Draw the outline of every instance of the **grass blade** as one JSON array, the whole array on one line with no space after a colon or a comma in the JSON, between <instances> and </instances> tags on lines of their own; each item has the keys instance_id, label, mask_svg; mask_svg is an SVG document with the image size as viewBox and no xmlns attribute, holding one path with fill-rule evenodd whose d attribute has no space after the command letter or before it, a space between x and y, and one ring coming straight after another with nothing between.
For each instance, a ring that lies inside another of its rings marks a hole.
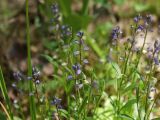
<instances>
[{"instance_id":1,"label":"grass blade","mask_svg":"<svg viewBox=\"0 0 160 120\"><path fill-rule=\"evenodd\" d=\"M85 15L87 15L88 9L89 0L83 0L83 1L82 14Z\"/></svg>"},{"instance_id":2,"label":"grass blade","mask_svg":"<svg viewBox=\"0 0 160 120\"><path fill-rule=\"evenodd\" d=\"M13 120L13 115L11 109L11 105L10 101L7 90L6 86L3 75L2 70L0 65L0 86L2 93L2 94L4 98L4 100L7 106L7 111L9 114L9 119L12 120Z\"/></svg>"},{"instance_id":3,"label":"grass blade","mask_svg":"<svg viewBox=\"0 0 160 120\"><path fill-rule=\"evenodd\" d=\"M31 60L30 45L30 37L29 22L29 5L28 4L29 0L26 0L26 27L27 41L27 55L28 69L28 76L32 76L32 67ZM35 100L34 95L30 95L29 98L30 108L30 112L32 120L36 120L36 111ZM29 92L32 93L34 89L33 85L33 81L31 80L29 80Z\"/></svg>"}]
</instances>

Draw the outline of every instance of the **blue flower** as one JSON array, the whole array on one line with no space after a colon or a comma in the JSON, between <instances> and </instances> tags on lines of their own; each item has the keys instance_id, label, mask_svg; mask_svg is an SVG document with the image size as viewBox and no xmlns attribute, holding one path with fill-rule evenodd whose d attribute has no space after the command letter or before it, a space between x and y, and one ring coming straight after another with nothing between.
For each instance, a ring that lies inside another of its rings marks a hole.
<instances>
[{"instance_id":1,"label":"blue flower","mask_svg":"<svg viewBox=\"0 0 160 120\"><path fill-rule=\"evenodd\" d=\"M151 25L153 21L153 19L151 15L146 15L145 20L144 19L145 23L146 27L147 25Z\"/></svg>"},{"instance_id":2,"label":"blue flower","mask_svg":"<svg viewBox=\"0 0 160 120\"><path fill-rule=\"evenodd\" d=\"M157 65L159 65L159 61L158 57L154 57L154 63Z\"/></svg>"},{"instance_id":3,"label":"blue flower","mask_svg":"<svg viewBox=\"0 0 160 120\"><path fill-rule=\"evenodd\" d=\"M57 5L56 3L51 6L51 7L53 14L55 14L59 13L59 8L58 3Z\"/></svg>"},{"instance_id":4,"label":"blue flower","mask_svg":"<svg viewBox=\"0 0 160 120\"><path fill-rule=\"evenodd\" d=\"M79 37L82 38L84 34L82 31L80 31L76 34L78 38Z\"/></svg>"},{"instance_id":5,"label":"blue flower","mask_svg":"<svg viewBox=\"0 0 160 120\"><path fill-rule=\"evenodd\" d=\"M41 73L40 72L36 67L32 67L32 75L33 79L35 79L39 78Z\"/></svg>"},{"instance_id":6,"label":"blue flower","mask_svg":"<svg viewBox=\"0 0 160 120\"><path fill-rule=\"evenodd\" d=\"M117 40L120 36L122 33L122 31L121 31L119 26L118 26L116 27L112 30L112 31L111 35L113 40Z\"/></svg>"},{"instance_id":7,"label":"blue flower","mask_svg":"<svg viewBox=\"0 0 160 120\"><path fill-rule=\"evenodd\" d=\"M134 22L137 23L143 18L141 17L143 16L139 15L135 17L134 18Z\"/></svg>"},{"instance_id":8,"label":"blue flower","mask_svg":"<svg viewBox=\"0 0 160 120\"><path fill-rule=\"evenodd\" d=\"M14 73L13 74L14 78L19 81L24 80L24 75L20 72L19 71Z\"/></svg>"},{"instance_id":9,"label":"blue flower","mask_svg":"<svg viewBox=\"0 0 160 120\"><path fill-rule=\"evenodd\" d=\"M67 80L72 80L73 78L73 76L72 75L68 75Z\"/></svg>"},{"instance_id":10,"label":"blue flower","mask_svg":"<svg viewBox=\"0 0 160 120\"><path fill-rule=\"evenodd\" d=\"M76 75L82 74L81 73L81 68L80 64L76 64L72 66L73 70L74 70Z\"/></svg>"},{"instance_id":11,"label":"blue flower","mask_svg":"<svg viewBox=\"0 0 160 120\"><path fill-rule=\"evenodd\" d=\"M72 34L71 29L71 28L66 25L62 25L61 28L61 36L62 38L67 37L68 37Z\"/></svg>"},{"instance_id":12,"label":"blue flower","mask_svg":"<svg viewBox=\"0 0 160 120\"><path fill-rule=\"evenodd\" d=\"M144 30L144 26L143 25L139 25L137 28L137 31L143 31Z\"/></svg>"},{"instance_id":13,"label":"blue flower","mask_svg":"<svg viewBox=\"0 0 160 120\"><path fill-rule=\"evenodd\" d=\"M56 105L56 106L60 105L62 100L56 97L55 96L51 102L52 105Z\"/></svg>"}]
</instances>

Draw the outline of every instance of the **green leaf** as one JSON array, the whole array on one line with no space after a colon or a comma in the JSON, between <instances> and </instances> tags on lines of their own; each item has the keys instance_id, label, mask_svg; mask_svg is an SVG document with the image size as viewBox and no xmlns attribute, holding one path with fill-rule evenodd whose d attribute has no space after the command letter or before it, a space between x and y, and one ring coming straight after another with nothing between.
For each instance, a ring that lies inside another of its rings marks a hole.
<instances>
[{"instance_id":1,"label":"green leaf","mask_svg":"<svg viewBox=\"0 0 160 120\"><path fill-rule=\"evenodd\" d=\"M50 41L46 40L44 43L44 45L47 49L51 50L55 50L58 46L58 42L56 41Z\"/></svg>"},{"instance_id":2,"label":"green leaf","mask_svg":"<svg viewBox=\"0 0 160 120\"><path fill-rule=\"evenodd\" d=\"M105 60L105 55L104 51L101 50L101 49L95 41L95 40L88 36L87 36L86 40L87 44L89 44L91 47L100 58L100 59Z\"/></svg>"},{"instance_id":3,"label":"green leaf","mask_svg":"<svg viewBox=\"0 0 160 120\"><path fill-rule=\"evenodd\" d=\"M136 87L136 99L138 103L139 101L139 87Z\"/></svg>"},{"instance_id":4,"label":"green leaf","mask_svg":"<svg viewBox=\"0 0 160 120\"><path fill-rule=\"evenodd\" d=\"M126 114L122 114L118 116L121 118L123 118L123 120L136 120L130 116Z\"/></svg>"},{"instance_id":5,"label":"green leaf","mask_svg":"<svg viewBox=\"0 0 160 120\"><path fill-rule=\"evenodd\" d=\"M82 15L86 15L88 11L88 8L89 0L83 0L83 6L81 11Z\"/></svg>"},{"instance_id":6,"label":"green leaf","mask_svg":"<svg viewBox=\"0 0 160 120\"><path fill-rule=\"evenodd\" d=\"M42 54L41 56L43 57L51 63L53 62L53 58L48 55Z\"/></svg>"},{"instance_id":7,"label":"green leaf","mask_svg":"<svg viewBox=\"0 0 160 120\"><path fill-rule=\"evenodd\" d=\"M135 10L138 12L140 12L148 10L150 7L150 5L146 4L135 3L134 6Z\"/></svg>"},{"instance_id":8,"label":"green leaf","mask_svg":"<svg viewBox=\"0 0 160 120\"><path fill-rule=\"evenodd\" d=\"M63 109L59 109L59 111L61 115L62 116L69 119L69 115L68 111L67 111Z\"/></svg>"},{"instance_id":9,"label":"green leaf","mask_svg":"<svg viewBox=\"0 0 160 120\"><path fill-rule=\"evenodd\" d=\"M65 17L70 16L71 12L71 2L73 1L69 0L58 0L59 3L63 14Z\"/></svg>"},{"instance_id":10,"label":"green leaf","mask_svg":"<svg viewBox=\"0 0 160 120\"><path fill-rule=\"evenodd\" d=\"M160 117L156 118L150 120L160 120Z\"/></svg>"},{"instance_id":11,"label":"green leaf","mask_svg":"<svg viewBox=\"0 0 160 120\"><path fill-rule=\"evenodd\" d=\"M130 91L134 89L137 84L138 83L131 83L131 84L127 86L122 90L122 94L128 93Z\"/></svg>"},{"instance_id":12,"label":"green leaf","mask_svg":"<svg viewBox=\"0 0 160 120\"><path fill-rule=\"evenodd\" d=\"M27 49L27 64L28 72L28 76L32 76L32 69L31 54L31 49L30 42L31 44L30 33L30 25L29 10L29 0L26 0L25 5L26 11L25 9L26 16L26 20L25 18L26 24L26 33ZM35 97L34 95L32 96L33 95L29 96L29 103L30 109L30 113L32 120L36 120L36 110ZM30 90L29 88L29 93L32 93L34 91L33 82L34 81L30 80L28 82L29 86Z\"/></svg>"},{"instance_id":13,"label":"green leaf","mask_svg":"<svg viewBox=\"0 0 160 120\"><path fill-rule=\"evenodd\" d=\"M22 120L22 119L16 116L14 116L14 120Z\"/></svg>"},{"instance_id":14,"label":"green leaf","mask_svg":"<svg viewBox=\"0 0 160 120\"><path fill-rule=\"evenodd\" d=\"M84 108L87 103L88 99L88 96L86 96L83 101L81 106L80 107L79 112L78 110L79 115L81 113L83 109L86 109Z\"/></svg>"},{"instance_id":15,"label":"green leaf","mask_svg":"<svg viewBox=\"0 0 160 120\"><path fill-rule=\"evenodd\" d=\"M72 26L74 32L75 31L80 31L78 30L82 29L86 28L91 20L91 17L87 15L83 15L73 14L68 15L70 16L64 17L64 23L69 25Z\"/></svg>"},{"instance_id":16,"label":"green leaf","mask_svg":"<svg viewBox=\"0 0 160 120\"><path fill-rule=\"evenodd\" d=\"M97 3L98 3L102 5L106 4L108 1L104 0L94 0L96 4Z\"/></svg>"},{"instance_id":17,"label":"green leaf","mask_svg":"<svg viewBox=\"0 0 160 120\"><path fill-rule=\"evenodd\" d=\"M121 70L118 64L114 62L111 62L112 66L116 72L116 78L119 78L117 79L121 78L122 74L121 75Z\"/></svg>"},{"instance_id":18,"label":"green leaf","mask_svg":"<svg viewBox=\"0 0 160 120\"><path fill-rule=\"evenodd\" d=\"M132 107L133 105L134 104L135 104L137 100L135 99L130 99L132 100L128 100L126 104L121 108L121 110L126 111Z\"/></svg>"},{"instance_id":19,"label":"green leaf","mask_svg":"<svg viewBox=\"0 0 160 120\"><path fill-rule=\"evenodd\" d=\"M11 110L11 105L10 101L7 90L5 82L3 75L3 73L0 65L0 86L4 100L7 106L6 105L7 109L6 107L8 114L9 112L9 116L10 118L9 119L13 120L13 114Z\"/></svg>"},{"instance_id":20,"label":"green leaf","mask_svg":"<svg viewBox=\"0 0 160 120\"><path fill-rule=\"evenodd\" d=\"M7 120L6 116L4 115L2 111L0 111L0 120Z\"/></svg>"},{"instance_id":21,"label":"green leaf","mask_svg":"<svg viewBox=\"0 0 160 120\"><path fill-rule=\"evenodd\" d=\"M118 5L123 5L125 1L126 0L114 0L114 2Z\"/></svg>"},{"instance_id":22,"label":"green leaf","mask_svg":"<svg viewBox=\"0 0 160 120\"><path fill-rule=\"evenodd\" d=\"M96 26L96 32L95 32L97 35L100 34L104 36L106 39L106 35L108 35L110 31L113 27L113 24L111 22L107 22L105 23L101 23Z\"/></svg>"}]
</instances>

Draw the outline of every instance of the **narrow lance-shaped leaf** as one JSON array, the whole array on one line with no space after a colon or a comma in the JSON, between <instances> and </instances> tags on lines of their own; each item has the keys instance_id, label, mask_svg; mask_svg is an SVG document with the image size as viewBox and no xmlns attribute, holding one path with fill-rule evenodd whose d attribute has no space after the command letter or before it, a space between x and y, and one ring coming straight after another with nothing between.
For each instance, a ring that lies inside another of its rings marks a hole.
<instances>
[{"instance_id":1,"label":"narrow lance-shaped leaf","mask_svg":"<svg viewBox=\"0 0 160 120\"><path fill-rule=\"evenodd\" d=\"M31 59L30 44L30 35L29 20L29 0L26 0L25 6L26 4L25 8L26 6L26 29L27 43L27 56L28 70L28 76L32 76L32 68ZM36 107L35 102L34 95L30 95L29 97L30 111L31 116L32 120L36 120ZM29 89L30 87L29 92L32 93L33 93L34 88L33 85L33 81L31 80L29 80Z\"/></svg>"},{"instance_id":2,"label":"narrow lance-shaped leaf","mask_svg":"<svg viewBox=\"0 0 160 120\"><path fill-rule=\"evenodd\" d=\"M9 119L13 120L13 115L11 109L11 105L10 101L7 90L6 86L3 75L2 70L0 65L0 86L2 93L2 94L4 98L4 100L7 106L7 110L10 116L9 115L10 118Z\"/></svg>"}]
</instances>

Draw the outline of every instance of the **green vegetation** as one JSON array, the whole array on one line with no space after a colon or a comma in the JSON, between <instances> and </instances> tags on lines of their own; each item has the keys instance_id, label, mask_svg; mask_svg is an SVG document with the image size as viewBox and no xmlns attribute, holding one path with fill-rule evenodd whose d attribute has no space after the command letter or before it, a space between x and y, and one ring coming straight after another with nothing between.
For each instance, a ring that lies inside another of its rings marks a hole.
<instances>
[{"instance_id":1,"label":"green vegetation","mask_svg":"<svg viewBox=\"0 0 160 120\"><path fill-rule=\"evenodd\" d=\"M0 86L1 90L0 103L1 108L0 113L0 120L80 120L160 120L159 103L159 81L160 65L159 61L160 57L160 41L159 37L160 29L159 20L160 16L159 9L160 2L157 0L154 4L152 0L115 0L111 1L101 0L50 0L33 2L29 0L26 0L22 8L19 10L11 12L11 9L7 9L7 1L2 2L4 6L0 10L2 9L1 19L4 23L0 25L0 31L2 34L2 47L0 47L1 54L0 63ZM8 41L8 47L5 47L5 40L16 38L25 40L15 41ZM18 29L14 26L16 22Z\"/></svg>"}]
</instances>

